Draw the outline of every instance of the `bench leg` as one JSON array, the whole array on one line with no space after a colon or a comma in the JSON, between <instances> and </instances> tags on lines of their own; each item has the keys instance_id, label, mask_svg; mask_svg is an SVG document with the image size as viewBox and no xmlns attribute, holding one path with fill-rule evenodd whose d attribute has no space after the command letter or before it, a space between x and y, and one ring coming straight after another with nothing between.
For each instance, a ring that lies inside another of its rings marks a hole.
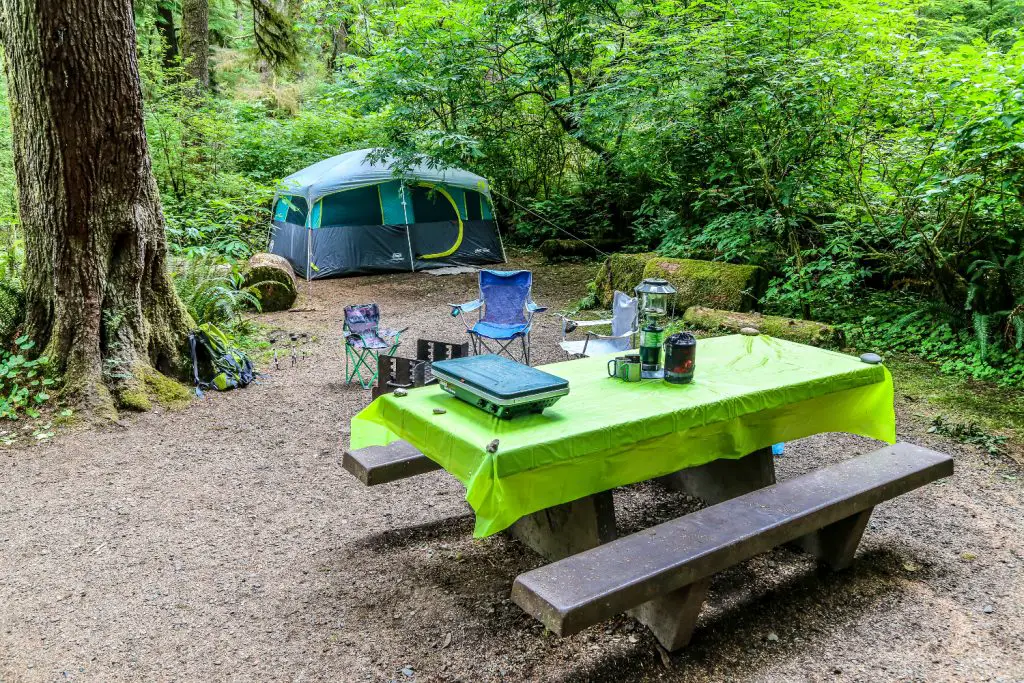
<instances>
[{"instance_id":1,"label":"bench leg","mask_svg":"<svg viewBox=\"0 0 1024 683\"><path fill-rule=\"evenodd\" d=\"M679 490L705 501L709 506L776 483L773 457L770 447L753 452L739 459L718 459L697 467L687 468L658 479L674 490Z\"/></svg>"},{"instance_id":2,"label":"bench leg","mask_svg":"<svg viewBox=\"0 0 1024 683\"><path fill-rule=\"evenodd\" d=\"M530 514L518 520L510 529L511 534L540 555L552 561L564 558L613 540L616 536L614 509L611 491L606 491Z\"/></svg>"},{"instance_id":3,"label":"bench leg","mask_svg":"<svg viewBox=\"0 0 1024 683\"><path fill-rule=\"evenodd\" d=\"M795 540L793 545L813 555L834 570L844 569L850 565L872 512L873 508L868 509L845 518Z\"/></svg>"},{"instance_id":4,"label":"bench leg","mask_svg":"<svg viewBox=\"0 0 1024 683\"><path fill-rule=\"evenodd\" d=\"M686 646L691 638L711 581L708 577L641 605L628 612L649 628L664 648L669 651L674 651Z\"/></svg>"}]
</instances>

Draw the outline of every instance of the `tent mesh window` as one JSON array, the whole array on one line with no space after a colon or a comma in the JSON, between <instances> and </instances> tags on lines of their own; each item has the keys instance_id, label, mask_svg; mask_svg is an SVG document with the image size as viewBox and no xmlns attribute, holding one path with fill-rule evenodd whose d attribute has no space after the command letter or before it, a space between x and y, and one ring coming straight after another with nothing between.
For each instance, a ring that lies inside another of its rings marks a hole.
<instances>
[{"instance_id":1,"label":"tent mesh window","mask_svg":"<svg viewBox=\"0 0 1024 683\"><path fill-rule=\"evenodd\" d=\"M413 211L416 223L422 223L452 221L456 221L458 217L454 206L444 194L429 187L415 186L409 189L412 196Z\"/></svg>"},{"instance_id":2,"label":"tent mesh window","mask_svg":"<svg viewBox=\"0 0 1024 683\"><path fill-rule=\"evenodd\" d=\"M282 220L286 223L301 226L305 225L308 209L308 205L305 199L300 196L282 196L278 200L274 215L274 220Z\"/></svg>"},{"instance_id":3,"label":"tent mesh window","mask_svg":"<svg viewBox=\"0 0 1024 683\"><path fill-rule=\"evenodd\" d=\"M482 203L483 199L479 193L471 190L465 190L465 198L467 213L467 219L471 221L482 219Z\"/></svg>"},{"instance_id":4,"label":"tent mesh window","mask_svg":"<svg viewBox=\"0 0 1024 683\"><path fill-rule=\"evenodd\" d=\"M381 197L378 193L378 187L374 185L335 193L324 196L321 200L321 212L320 227L383 225Z\"/></svg>"}]
</instances>

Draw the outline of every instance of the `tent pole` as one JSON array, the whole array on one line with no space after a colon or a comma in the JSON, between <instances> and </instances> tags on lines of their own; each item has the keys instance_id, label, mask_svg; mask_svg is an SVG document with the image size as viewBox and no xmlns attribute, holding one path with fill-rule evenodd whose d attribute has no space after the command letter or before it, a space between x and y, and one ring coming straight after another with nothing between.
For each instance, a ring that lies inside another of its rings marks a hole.
<instances>
[{"instance_id":1,"label":"tent pole","mask_svg":"<svg viewBox=\"0 0 1024 683\"><path fill-rule=\"evenodd\" d=\"M271 207L271 221L268 229L267 244L267 250L270 251L270 245L272 241L275 227L274 224L276 210L279 197L279 195L276 191L274 197Z\"/></svg>"},{"instance_id":2,"label":"tent pole","mask_svg":"<svg viewBox=\"0 0 1024 683\"><path fill-rule=\"evenodd\" d=\"M409 250L410 258L411 272L415 272L415 261L411 241L411 236L408 215L404 181L400 181L400 187L401 199L406 229L407 239Z\"/></svg>"},{"instance_id":3,"label":"tent pole","mask_svg":"<svg viewBox=\"0 0 1024 683\"><path fill-rule=\"evenodd\" d=\"M491 208L492 216L499 239L499 244L501 248L503 260L503 263L507 263L507 257L503 241L500 225L498 221L496 213L494 210L494 204L490 197L489 186L488 189L488 195L486 195L486 199L491 203Z\"/></svg>"}]
</instances>

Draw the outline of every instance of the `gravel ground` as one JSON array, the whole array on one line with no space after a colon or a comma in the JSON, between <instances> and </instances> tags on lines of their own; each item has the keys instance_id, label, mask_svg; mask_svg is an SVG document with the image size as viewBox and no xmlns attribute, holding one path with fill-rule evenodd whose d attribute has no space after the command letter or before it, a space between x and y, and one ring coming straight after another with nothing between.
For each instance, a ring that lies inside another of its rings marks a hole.
<instances>
[{"instance_id":1,"label":"gravel ground","mask_svg":"<svg viewBox=\"0 0 1024 683\"><path fill-rule=\"evenodd\" d=\"M667 656L645 630L624 616L565 640L552 637L507 599L514 576L542 561L504 535L474 542L462 488L442 471L368 490L339 468L350 416L369 401L368 392L343 385L339 322L342 305L375 299L392 327L410 326L409 335L457 341L465 336L442 304L474 297L475 277L404 274L314 282L294 312L262 316L269 326L313 335L292 367L289 357L255 387L198 401L182 412L139 415L120 427L67 433L39 446L0 452L0 681L269 680L308 681L753 681L1024 680L1024 479L1016 465L937 438L901 396L899 436L952 453L957 459L957 475L878 507L853 568L838 574L821 571L803 556L779 549L717 576L692 644L679 655ZM645 483L615 492L617 515L626 532L671 518L698 503ZM781 480L873 448L872 442L843 435L823 435L791 443L777 465ZM581 266L550 268L532 264L538 276L537 300L557 309L580 297L592 269ZM557 359L558 318L547 314L538 325L533 346L537 362Z\"/></svg>"}]
</instances>

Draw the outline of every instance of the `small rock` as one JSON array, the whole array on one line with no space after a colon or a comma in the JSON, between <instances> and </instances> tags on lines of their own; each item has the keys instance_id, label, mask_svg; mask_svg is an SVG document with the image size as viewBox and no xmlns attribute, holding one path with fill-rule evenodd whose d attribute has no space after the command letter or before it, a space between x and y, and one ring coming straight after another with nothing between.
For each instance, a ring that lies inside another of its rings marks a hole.
<instances>
[{"instance_id":1,"label":"small rock","mask_svg":"<svg viewBox=\"0 0 1024 683\"><path fill-rule=\"evenodd\" d=\"M985 605L982 611L986 614L991 614L994 610L993 606L991 605Z\"/></svg>"},{"instance_id":2,"label":"small rock","mask_svg":"<svg viewBox=\"0 0 1024 683\"><path fill-rule=\"evenodd\" d=\"M441 649L449 647L452 641L452 635L450 632L445 635L441 645Z\"/></svg>"},{"instance_id":3,"label":"small rock","mask_svg":"<svg viewBox=\"0 0 1024 683\"><path fill-rule=\"evenodd\" d=\"M636 635L629 635L628 639L630 643L636 643L640 640L639 639Z\"/></svg>"},{"instance_id":4,"label":"small rock","mask_svg":"<svg viewBox=\"0 0 1024 683\"><path fill-rule=\"evenodd\" d=\"M757 328L749 327L744 327L740 329L740 334L748 336L758 336L760 333Z\"/></svg>"},{"instance_id":5,"label":"small rock","mask_svg":"<svg viewBox=\"0 0 1024 683\"><path fill-rule=\"evenodd\" d=\"M486 446L486 452L494 454L498 449L499 443L499 439L495 439Z\"/></svg>"},{"instance_id":6,"label":"small rock","mask_svg":"<svg viewBox=\"0 0 1024 683\"><path fill-rule=\"evenodd\" d=\"M395 397L404 397L408 395L408 390L401 388L397 388L392 392Z\"/></svg>"},{"instance_id":7,"label":"small rock","mask_svg":"<svg viewBox=\"0 0 1024 683\"><path fill-rule=\"evenodd\" d=\"M408 678L413 677L414 673L414 669L410 666L405 666L401 671L402 674Z\"/></svg>"},{"instance_id":8,"label":"small rock","mask_svg":"<svg viewBox=\"0 0 1024 683\"><path fill-rule=\"evenodd\" d=\"M434 408L433 410L433 414L438 415L442 415L447 413L446 409L442 408Z\"/></svg>"},{"instance_id":9,"label":"small rock","mask_svg":"<svg viewBox=\"0 0 1024 683\"><path fill-rule=\"evenodd\" d=\"M770 642L776 642L779 640L779 636L774 632L769 632L766 637L766 639Z\"/></svg>"},{"instance_id":10,"label":"small rock","mask_svg":"<svg viewBox=\"0 0 1024 683\"><path fill-rule=\"evenodd\" d=\"M860 360L865 363L870 364L878 364L882 362L882 359L880 355L873 353L865 353L860 356Z\"/></svg>"}]
</instances>

